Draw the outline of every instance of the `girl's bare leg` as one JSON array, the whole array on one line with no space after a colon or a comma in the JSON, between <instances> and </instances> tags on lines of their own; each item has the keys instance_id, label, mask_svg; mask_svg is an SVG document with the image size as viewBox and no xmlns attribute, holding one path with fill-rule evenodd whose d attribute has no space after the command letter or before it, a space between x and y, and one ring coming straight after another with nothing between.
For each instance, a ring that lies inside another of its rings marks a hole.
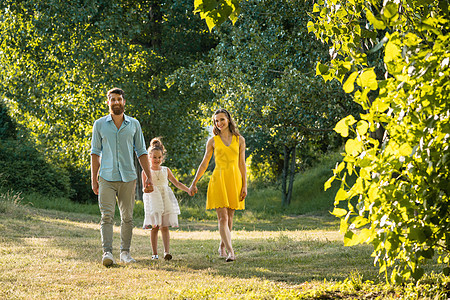
<instances>
[{"instance_id":1,"label":"girl's bare leg","mask_svg":"<svg viewBox=\"0 0 450 300\"><path fill-rule=\"evenodd\" d=\"M170 232L168 227L166 225L165 227L161 227L162 241L163 241L164 249L164 253L169 253L170 251Z\"/></svg>"},{"instance_id":2,"label":"girl's bare leg","mask_svg":"<svg viewBox=\"0 0 450 300\"><path fill-rule=\"evenodd\" d=\"M155 226L157 227L153 227L151 231L151 243L153 255L157 255L158 253L157 248L158 236L159 226Z\"/></svg>"}]
</instances>

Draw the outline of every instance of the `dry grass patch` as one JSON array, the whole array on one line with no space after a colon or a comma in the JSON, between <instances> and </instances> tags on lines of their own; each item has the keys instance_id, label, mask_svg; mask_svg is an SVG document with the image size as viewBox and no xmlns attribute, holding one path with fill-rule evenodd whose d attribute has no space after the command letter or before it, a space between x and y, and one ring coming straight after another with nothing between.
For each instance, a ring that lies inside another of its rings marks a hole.
<instances>
[{"instance_id":1,"label":"dry grass patch","mask_svg":"<svg viewBox=\"0 0 450 300\"><path fill-rule=\"evenodd\" d=\"M273 223L263 222L256 224L236 224L233 238L238 260L233 263L226 263L217 256L219 237L215 221L180 221L180 229L171 231L171 251L175 259L168 261L151 261L150 232L135 227L131 253L138 263L127 265L119 264L107 269L101 263L101 245L98 218L80 214L63 213L16 206L0 213L0 299L261 299L286 298L311 299L354 298L370 293L377 296L390 294L371 285L364 288L363 281L367 279L378 281L377 272L370 257L371 250L369 246L343 248L342 237L338 232L337 224L327 218L319 218L312 216L282 218ZM119 236L119 226L114 227L114 255L118 260ZM345 281L350 274L357 274L355 281ZM322 220L325 224L320 226Z\"/></svg>"}]
</instances>

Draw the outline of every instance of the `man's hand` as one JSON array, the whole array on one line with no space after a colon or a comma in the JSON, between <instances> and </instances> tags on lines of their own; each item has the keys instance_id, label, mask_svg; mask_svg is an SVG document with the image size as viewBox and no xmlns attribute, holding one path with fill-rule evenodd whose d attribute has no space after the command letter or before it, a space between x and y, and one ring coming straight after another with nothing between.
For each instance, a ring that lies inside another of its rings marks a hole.
<instances>
[{"instance_id":1,"label":"man's hand","mask_svg":"<svg viewBox=\"0 0 450 300\"><path fill-rule=\"evenodd\" d=\"M147 178L146 182L145 183L144 192L147 193L151 193L154 189L153 184L151 178Z\"/></svg>"},{"instance_id":2,"label":"man's hand","mask_svg":"<svg viewBox=\"0 0 450 300\"><path fill-rule=\"evenodd\" d=\"M143 191L145 193L151 193L153 190L153 186L148 186L144 188Z\"/></svg>"},{"instance_id":3,"label":"man's hand","mask_svg":"<svg viewBox=\"0 0 450 300\"><path fill-rule=\"evenodd\" d=\"M98 195L99 193L99 186L98 179L92 179L91 183L92 189L95 195Z\"/></svg>"}]
</instances>

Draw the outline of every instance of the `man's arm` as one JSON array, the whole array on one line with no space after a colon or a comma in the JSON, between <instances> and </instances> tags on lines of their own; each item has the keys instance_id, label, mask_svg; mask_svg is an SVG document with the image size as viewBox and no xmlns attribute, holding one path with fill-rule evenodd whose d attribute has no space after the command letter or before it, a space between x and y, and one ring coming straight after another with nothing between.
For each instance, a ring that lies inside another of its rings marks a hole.
<instances>
[{"instance_id":1,"label":"man's arm","mask_svg":"<svg viewBox=\"0 0 450 300\"><path fill-rule=\"evenodd\" d=\"M142 154L144 155L139 156L139 161L144 173L147 177L144 187L145 188L149 188L152 190L148 192L154 191L153 190L153 185L151 175L149 159L147 154Z\"/></svg>"},{"instance_id":2,"label":"man's arm","mask_svg":"<svg viewBox=\"0 0 450 300\"><path fill-rule=\"evenodd\" d=\"M93 192L98 196L99 190L98 176L100 165L100 156L99 156L95 154L91 154L91 184Z\"/></svg>"}]
</instances>

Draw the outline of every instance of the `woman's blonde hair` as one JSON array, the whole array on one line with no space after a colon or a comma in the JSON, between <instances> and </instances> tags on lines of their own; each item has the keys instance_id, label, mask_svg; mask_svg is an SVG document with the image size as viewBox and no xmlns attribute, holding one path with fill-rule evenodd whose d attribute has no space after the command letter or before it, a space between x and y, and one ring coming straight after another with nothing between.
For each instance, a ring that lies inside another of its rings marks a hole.
<instances>
[{"instance_id":1,"label":"woman's blonde hair","mask_svg":"<svg viewBox=\"0 0 450 300\"><path fill-rule=\"evenodd\" d=\"M163 156L164 157L166 153L166 150L162 142L161 141L161 137L156 137L151 140L150 145L148 149L149 155L152 151L156 150L160 150Z\"/></svg>"},{"instance_id":2,"label":"woman's blonde hair","mask_svg":"<svg viewBox=\"0 0 450 300\"><path fill-rule=\"evenodd\" d=\"M214 126L213 131L214 135L218 135L221 133L220 132L219 128L217 128L214 117L218 114L220 113L224 113L229 121L229 125L228 127L231 133L236 136L240 136L239 130L238 130L235 122L228 111L227 110L222 108L215 111L212 117L213 125Z\"/></svg>"}]
</instances>

